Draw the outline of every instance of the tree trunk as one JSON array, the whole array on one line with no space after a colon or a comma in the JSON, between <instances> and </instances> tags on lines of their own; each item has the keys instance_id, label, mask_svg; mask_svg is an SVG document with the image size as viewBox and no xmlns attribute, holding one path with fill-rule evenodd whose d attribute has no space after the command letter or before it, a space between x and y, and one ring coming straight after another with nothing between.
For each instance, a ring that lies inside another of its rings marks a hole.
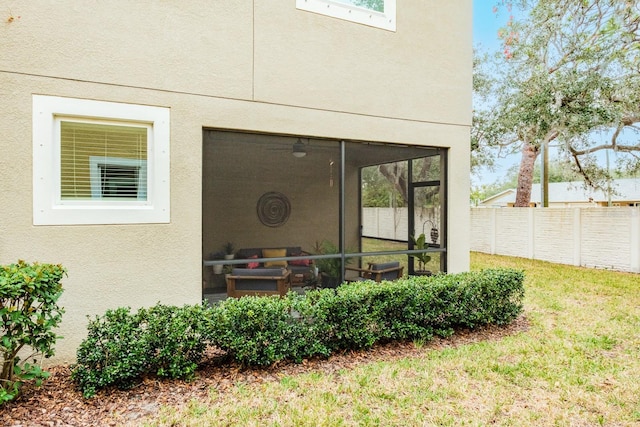
<instances>
[{"instance_id":1,"label":"tree trunk","mask_svg":"<svg viewBox=\"0 0 640 427\"><path fill-rule=\"evenodd\" d=\"M407 176L406 162L398 162L394 163L384 164L378 166L378 168L381 173L393 186L396 191L402 198L404 206L408 206L408 193L407 188L408 182L413 180ZM432 166L433 158L431 157L425 157L421 163L420 161L421 166L417 173L417 181L423 181L427 179ZM431 192L434 193L438 193L437 189Z\"/></svg>"},{"instance_id":2,"label":"tree trunk","mask_svg":"<svg viewBox=\"0 0 640 427\"><path fill-rule=\"evenodd\" d=\"M516 194L515 207L529 207L533 182L534 168L535 162L539 153L539 148L529 143L526 143L523 148L521 161L518 178L517 192Z\"/></svg>"},{"instance_id":3,"label":"tree trunk","mask_svg":"<svg viewBox=\"0 0 640 427\"><path fill-rule=\"evenodd\" d=\"M394 188L401 196L403 200L405 206L407 206L408 200L407 184L406 169L399 163L390 163L388 164L383 164L378 166L379 170L386 179L392 184Z\"/></svg>"}]
</instances>

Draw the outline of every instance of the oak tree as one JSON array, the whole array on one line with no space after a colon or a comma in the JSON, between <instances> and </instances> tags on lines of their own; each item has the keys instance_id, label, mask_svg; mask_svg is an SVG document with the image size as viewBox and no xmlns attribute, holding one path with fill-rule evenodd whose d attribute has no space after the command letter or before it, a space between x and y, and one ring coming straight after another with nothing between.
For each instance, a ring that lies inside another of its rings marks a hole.
<instances>
[{"instance_id":1,"label":"oak tree","mask_svg":"<svg viewBox=\"0 0 640 427\"><path fill-rule=\"evenodd\" d=\"M640 170L640 144L638 140L640 117L640 4L634 0L524 0L512 2L504 0L498 3L495 10L504 11L515 5L523 12L522 17L510 18L506 27L500 31L504 49L491 61L476 59L474 75L491 81L478 86L474 79L474 89L479 96L474 101L474 119L472 148L480 158L493 150L520 151L522 155L517 189L516 206L528 206L532 187L534 164L544 147L553 141L573 170L581 174L588 185L600 188L610 177L607 170L599 167L593 155L602 149L629 154L622 159L627 170ZM487 72L489 64L496 67Z\"/></svg>"}]
</instances>

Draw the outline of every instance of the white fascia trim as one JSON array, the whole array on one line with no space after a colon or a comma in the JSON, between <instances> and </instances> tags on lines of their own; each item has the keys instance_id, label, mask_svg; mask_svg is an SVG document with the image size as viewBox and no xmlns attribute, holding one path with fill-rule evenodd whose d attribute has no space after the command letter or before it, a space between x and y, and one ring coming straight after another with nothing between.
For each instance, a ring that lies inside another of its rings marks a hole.
<instances>
[{"instance_id":1,"label":"white fascia trim","mask_svg":"<svg viewBox=\"0 0 640 427\"><path fill-rule=\"evenodd\" d=\"M33 225L131 224L136 223L170 223L170 108L40 95L33 95ZM148 144L147 179L147 201L144 205L115 201L107 205L102 202L93 202L65 204L60 203L59 172L59 163L56 159L59 142L56 120L59 116L80 119L108 120L120 122L147 123L152 126L151 144Z\"/></svg>"},{"instance_id":2,"label":"white fascia trim","mask_svg":"<svg viewBox=\"0 0 640 427\"><path fill-rule=\"evenodd\" d=\"M330 0L296 0L296 8L307 11L358 23L396 32L396 0L384 0L384 13L379 12L356 6Z\"/></svg>"}]
</instances>

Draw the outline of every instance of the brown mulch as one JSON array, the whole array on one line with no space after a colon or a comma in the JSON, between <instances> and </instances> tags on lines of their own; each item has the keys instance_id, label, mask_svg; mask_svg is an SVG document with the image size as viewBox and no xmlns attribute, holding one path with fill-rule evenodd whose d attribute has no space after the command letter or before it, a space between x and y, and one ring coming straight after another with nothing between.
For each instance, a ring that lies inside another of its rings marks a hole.
<instances>
[{"instance_id":1,"label":"brown mulch","mask_svg":"<svg viewBox=\"0 0 640 427\"><path fill-rule=\"evenodd\" d=\"M179 407L192 399L207 399L210 388L222 393L240 383L251 385L269 381L277 381L283 377L309 372L335 373L340 370L353 368L361 364L379 361L391 361L403 358L420 357L431 351L482 341L493 341L528 329L528 320L522 315L508 326L489 326L472 330L457 331L452 337L446 339L436 338L423 346L417 347L411 342L379 345L367 351L350 352L334 355L327 359L310 359L300 364L284 363L261 369L241 369L237 365L225 362L219 355L212 354L199 369L195 380L187 383L179 380L160 380L153 377L145 378L133 389L123 391L115 389L102 390L92 399L84 399L71 380L69 366L58 366L47 369L52 375L39 389L29 384L24 386L22 394L17 400L0 407L0 425L33 427L48 426L111 426L142 423L145 417L153 416L162 405Z\"/></svg>"}]
</instances>

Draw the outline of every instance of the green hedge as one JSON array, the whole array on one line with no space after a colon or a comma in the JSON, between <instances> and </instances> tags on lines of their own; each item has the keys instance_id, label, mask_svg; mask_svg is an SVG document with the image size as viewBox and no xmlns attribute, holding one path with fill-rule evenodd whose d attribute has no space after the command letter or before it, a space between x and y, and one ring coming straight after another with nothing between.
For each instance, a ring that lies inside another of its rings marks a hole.
<instances>
[{"instance_id":1,"label":"green hedge","mask_svg":"<svg viewBox=\"0 0 640 427\"><path fill-rule=\"evenodd\" d=\"M230 359L244 366L265 366L284 360L300 361L307 357L329 356L332 352L368 348L379 342L399 340L427 340L435 336L450 336L456 328L473 328L488 324L507 324L522 312L524 272L508 269L493 269L468 273L414 277L384 283L364 282L345 284L336 289L312 290L303 296L291 293L286 297L256 297L230 298L212 307L202 306L169 307L160 305L135 313L123 308L110 311L90 322L88 338L80 345L72 375L86 397L91 396L100 388L110 385L129 387L143 375L151 373L174 378L191 378L207 347L213 346L226 352Z\"/></svg>"},{"instance_id":2,"label":"green hedge","mask_svg":"<svg viewBox=\"0 0 640 427\"><path fill-rule=\"evenodd\" d=\"M40 356L47 358L54 355L54 344L59 337L54 331L61 321L64 309L56 304L63 291L61 280L66 273L65 268L60 265L20 262L14 264L0 266L0 319L2 320L0 346L0 359L2 363L0 370L0 404L13 399L19 394L22 383L33 380L39 385L43 379L48 377L48 373L42 370L37 360ZM31 363L20 358L20 354L30 354Z\"/></svg>"},{"instance_id":3,"label":"green hedge","mask_svg":"<svg viewBox=\"0 0 640 427\"><path fill-rule=\"evenodd\" d=\"M211 308L210 340L212 344L225 351L234 360L245 366L256 365L269 365L277 361L288 359L298 362L307 357L318 355L328 356L330 352L324 343L319 326L322 322L315 321L306 297L290 293L286 298L270 297L245 297L238 299L230 298Z\"/></svg>"},{"instance_id":4,"label":"green hedge","mask_svg":"<svg viewBox=\"0 0 640 427\"><path fill-rule=\"evenodd\" d=\"M122 388L130 388L145 374L153 374L163 377L189 379L194 375L197 365L202 359L209 342L210 320L211 311L207 307L198 305L179 307L158 304L150 309L142 309L133 314L130 308L120 308L108 311L102 316L89 321L87 338L82 342L77 352L77 363L72 366L72 377L86 397L93 396L98 389L112 385Z\"/></svg>"},{"instance_id":5,"label":"green hedge","mask_svg":"<svg viewBox=\"0 0 640 427\"><path fill-rule=\"evenodd\" d=\"M380 341L416 339L427 340L436 335L445 337L451 335L455 328L463 327L470 328L488 324L506 324L516 318L522 309L524 273L513 270L496 270L446 275L412 277L391 282L365 282L346 284L335 290L321 290L308 293L307 297L312 307L310 316L321 321L322 337L331 350L367 348Z\"/></svg>"}]
</instances>

